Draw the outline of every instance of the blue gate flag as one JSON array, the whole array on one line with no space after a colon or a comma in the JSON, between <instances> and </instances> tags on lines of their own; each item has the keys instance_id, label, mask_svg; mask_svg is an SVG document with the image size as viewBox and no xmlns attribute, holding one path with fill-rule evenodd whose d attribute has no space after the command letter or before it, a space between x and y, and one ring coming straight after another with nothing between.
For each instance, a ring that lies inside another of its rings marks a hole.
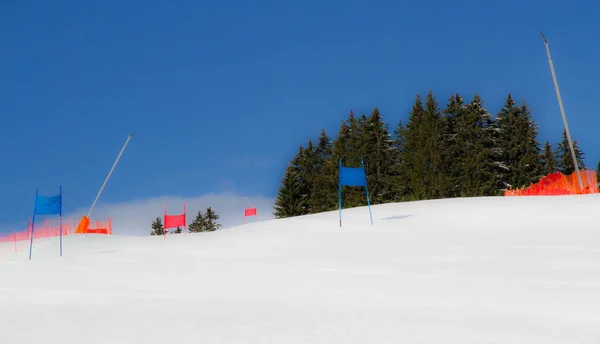
<instances>
[{"instance_id":1,"label":"blue gate flag","mask_svg":"<svg viewBox=\"0 0 600 344\"><path fill-rule=\"evenodd\" d=\"M36 215L58 215L59 217L60 248L60 255L62 258L62 246L63 242L62 237L62 185L59 189L59 194L54 196L39 196L39 189L36 189L36 193L34 205L34 208L31 225L30 241L29 256L29 260L33 259L32 258L32 248L34 233L35 225L35 221Z\"/></svg>"},{"instance_id":2,"label":"blue gate flag","mask_svg":"<svg viewBox=\"0 0 600 344\"><path fill-rule=\"evenodd\" d=\"M367 184L365 172L363 168L340 167L340 181L342 186L366 186Z\"/></svg>"},{"instance_id":3,"label":"blue gate flag","mask_svg":"<svg viewBox=\"0 0 600 344\"><path fill-rule=\"evenodd\" d=\"M365 187L365 189L370 218L371 225L373 225L372 213L370 206L370 201L368 189L365 169L364 162L361 157L361 167L359 168L346 167L342 166L342 160L340 157L339 164L339 178L338 195L339 213L339 217L340 227L342 227L342 186L358 186Z\"/></svg>"},{"instance_id":4,"label":"blue gate flag","mask_svg":"<svg viewBox=\"0 0 600 344\"><path fill-rule=\"evenodd\" d=\"M62 213L61 209L62 203L62 196L63 195L59 194L54 196L41 196L37 195L35 201L34 212L38 215L54 215L56 214L60 215Z\"/></svg>"}]
</instances>

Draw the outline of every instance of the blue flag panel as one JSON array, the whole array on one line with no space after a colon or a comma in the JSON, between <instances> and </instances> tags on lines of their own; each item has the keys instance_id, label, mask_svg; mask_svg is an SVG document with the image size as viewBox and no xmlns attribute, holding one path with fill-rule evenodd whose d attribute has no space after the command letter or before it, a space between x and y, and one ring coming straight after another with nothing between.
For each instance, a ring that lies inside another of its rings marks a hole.
<instances>
[{"instance_id":1,"label":"blue flag panel","mask_svg":"<svg viewBox=\"0 0 600 344\"><path fill-rule=\"evenodd\" d=\"M55 214L60 215L62 214L61 210L62 203L62 199L61 194L54 196L36 196L35 203L34 213L37 215L51 215Z\"/></svg>"},{"instance_id":2,"label":"blue flag panel","mask_svg":"<svg viewBox=\"0 0 600 344\"><path fill-rule=\"evenodd\" d=\"M365 187L365 190L371 225L373 225L372 213L371 212L369 193L368 189L365 169L363 161L361 157L361 168L344 167L342 165L342 160L340 157L339 166L339 178L338 197L339 215L340 227L342 227L342 186L358 186Z\"/></svg>"},{"instance_id":3,"label":"blue flag panel","mask_svg":"<svg viewBox=\"0 0 600 344\"><path fill-rule=\"evenodd\" d=\"M367 182L365 173L364 168L360 168L340 167L340 182L342 186L366 186Z\"/></svg>"}]
</instances>

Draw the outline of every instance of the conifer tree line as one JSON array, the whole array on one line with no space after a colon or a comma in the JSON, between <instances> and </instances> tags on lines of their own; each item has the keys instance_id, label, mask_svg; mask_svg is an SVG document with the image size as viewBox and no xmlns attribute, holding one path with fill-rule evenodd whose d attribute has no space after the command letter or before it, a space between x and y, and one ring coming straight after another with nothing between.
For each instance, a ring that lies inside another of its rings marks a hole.
<instances>
[{"instance_id":1,"label":"conifer tree line","mask_svg":"<svg viewBox=\"0 0 600 344\"><path fill-rule=\"evenodd\" d=\"M211 232L216 230L222 226L217 221L220 217L211 207L207 207L205 214L200 210L197 214L195 218L188 226L188 231L192 233L205 232ZM152 223L150 235L164 235L165 233L164 225L163 225L161 217L157 217ZM178 234L183 232L183 228L177 227L176 230L168 232L167 234Z\"/></svg>"},{"instance_id":2,"label":"conifer tree line","mask_svg":"<svg viewBox=\"0 0 600 344\"><path fill-rule=\"evenodd\" d=\"M542 147L537 138L539 129L532 117L531 110L524 101L518 104L509 93L495 117L487 111L481 98L477 93L470 101L465 101L459 93L452 94L442 109L430 90L425 99L417 94L405 124L400 119L390 127L376 107L369 116L363 114L359 116L350 111L348 118L342 122L336 138L332 139L323 129L316 140L310 139L307 144L300 147L285 170L274 206L274 217L279 218L303 215L337 209L339 158L346 167L361 167L361 156L364 161L371 204L445 198L503 195L504 189L528 186L548 174L558 171L570 175L574 170L566 135L563 130L562 139L554 148L548 141ZM364 188L343 187L343 207L364 206L366 202ZM573 141L580 170L584 168L583 152Z\"/></svg>"}]
</instances>

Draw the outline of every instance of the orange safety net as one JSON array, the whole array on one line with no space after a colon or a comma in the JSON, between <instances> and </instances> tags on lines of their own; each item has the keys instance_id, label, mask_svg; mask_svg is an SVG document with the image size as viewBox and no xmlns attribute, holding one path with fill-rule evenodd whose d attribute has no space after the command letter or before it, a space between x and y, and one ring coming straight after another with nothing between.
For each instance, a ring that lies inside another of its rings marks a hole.
<instances>
[{"instance_id":1,"label":"orange safety net","mask_svg":"<svg viewBox=\"0 0 600 344\"><path fill-rule=\"evenodd\" d=\"M55 218L52 219L46 218L44 222L36 223L34 233L34 239L47 238L60 236L60 232L59 227L62 227L62 236L77 234L103 234L112 235L112 223L111 218L104 222L96 221L95 220L96 228L89 228L89 221L88 225L83 233L77 232L78 228L75 224L77 223L69 218L63 219L62 226L59 226L59 220ZM30 218L28 226L26 229L8 234L0 235L0 243L24 241L25 240L30 240L32 224Z\"/></svg>"},{"instance_id":2,"label":"orange safety net","mask_svg":"<svg viewBox=\"0 0 600 344\"><path fill-rule=\"evenodd\" d=\"M599 189L596 172L592 170L587 169L580 172L583 185L583 189L580 187L577 174L573 173L569 175L564 175L559 172L552 173L544 177L538 182L522 188L510 189L505 190L504 196L516 196L567 195L571 195L599 193Z\"/></svg>"}]
</instances>

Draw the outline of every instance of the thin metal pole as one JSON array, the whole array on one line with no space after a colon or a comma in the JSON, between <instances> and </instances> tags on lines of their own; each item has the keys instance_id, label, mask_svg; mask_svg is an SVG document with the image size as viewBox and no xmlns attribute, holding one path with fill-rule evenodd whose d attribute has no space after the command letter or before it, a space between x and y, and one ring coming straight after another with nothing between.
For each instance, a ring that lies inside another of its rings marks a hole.
<instances>
[{"instance_id":1,"label":"thin metal pole","mask_svg":"<svg viewBox=\"0 0 600 344\"><path fill-rule=\"evenodd\" d=\"M576 156L569 129L561 97L557 80L554 68L552 59L550 53L548 42L543 33L541 31L541 35L544 41L545 46L551 71L554 83L556 93L561 113L568 142L574 166L577 176L578 180L581 190L584 188Z\"/></svg>"},{"instance_id":2,"label":"thin metal pole","mask_svg":"<svg viewBox=\"0 0 600 344\"><path fill-rule=\"evenodd\" d=\"M87 215L88 219L89 218L94 207L98 199L109 179L112 173L123 153L130 140L135 133L135 132L129 135L117 158L114 163L106 178L99 191Z\"/></svg>"}]
</instances>

